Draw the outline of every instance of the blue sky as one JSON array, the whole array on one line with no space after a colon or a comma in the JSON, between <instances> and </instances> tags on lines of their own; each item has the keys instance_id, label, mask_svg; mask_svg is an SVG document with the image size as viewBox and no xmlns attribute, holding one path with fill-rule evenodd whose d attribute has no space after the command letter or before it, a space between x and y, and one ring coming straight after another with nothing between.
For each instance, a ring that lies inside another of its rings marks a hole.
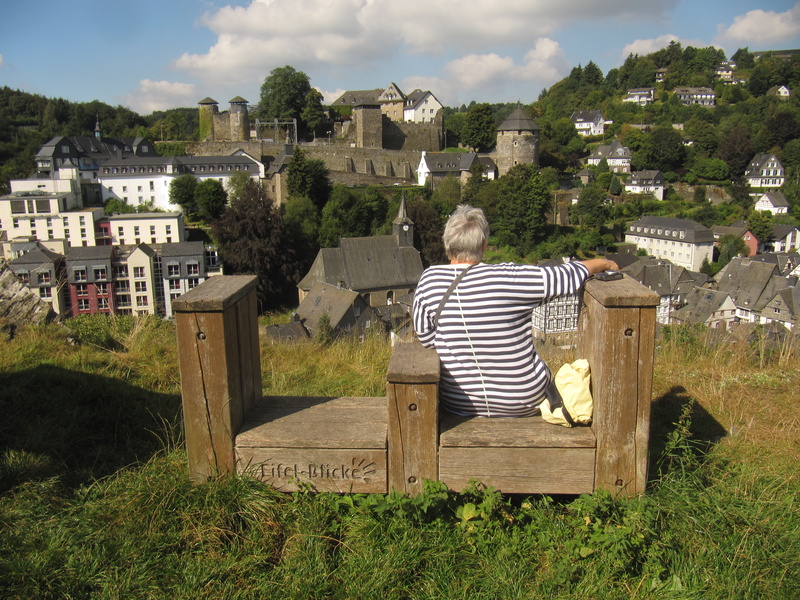
<instances>
[{"instance_id":1,"label":"blue sky","mask_svg":"<svg viewBox=\"0 0 800 600\"><path fill-rule=\"evenodd\" d=\"M667 45L673 38L685 46L720 46L728 57L740 47L756 50L800 48L800 2L777 0L407 0L133 0L3 1L0 7L0 85L77 102L96 100L128 107L142 114L175 107L192 107L210 95L224 107L233 96L242 96L254 105L259 100L260 86L273 68L289 65L307 74L329 103L346 90L383 88L395 81L405 93L418 88L429 89L448 107L471 102L533 102L543 89L565 77L573 66L593 61L605 72L621 65L629 53L646 54Z\"/></svg>"}]
</instances>

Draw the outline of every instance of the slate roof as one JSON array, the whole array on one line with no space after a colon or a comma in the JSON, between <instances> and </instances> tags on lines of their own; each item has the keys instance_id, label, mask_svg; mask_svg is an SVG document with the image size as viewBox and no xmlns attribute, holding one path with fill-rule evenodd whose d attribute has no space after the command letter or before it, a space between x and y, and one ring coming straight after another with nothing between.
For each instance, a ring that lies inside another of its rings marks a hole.
<instances>
[{"instance_id":1,"label":"slate roof","mask_svg":"<svg viewBox=\"0 0 800 600\"><path fill-rule=\"evenodd\" d=\"M629 224L627 232L633 235L640 235L653 238L674 240L679 239L685 242L696 243L713 242L713 233L710 229L692 220L669 217L643 216L638 220ZM684 238L675 237L670 233L674 231L684 231ZM634 232L635 227L647 228L648 232ZM663 232L658 234L659 229Z\"/></svg>"},{"instance_id":2,"label":"slate roof","mask_svg":"<svg viewBox=\"0 0 800 600\"><path fill-rule=\"evenodd\" d=\"M192 241L190 242L181 242L165 243L161 245L161 253L162 257L178 257L198 255L205 257L205 244L201 241Z\"/></svg>"},{"instance_id":3,"label":"slate roof","mask_svg":"<svg viewBox=\"0 0 800 600\"><path fill-rule=\"evenodd\" d=\"M111 260L114 255L115 246L74 246L70 247L66 258L71 261L90 260Z\"/></svg>"},{"instance_id":4,"label":"slate roof","mask_svg":"<svg viewBox=\"0 0 800 600\"><path fill-rule=\"evenodd\" d=\"M365 90L360 90L346 91L336 100L330 106L353 106L365 104L379 104L379 98L384 91L384 89Z\"/></svg>"},{"instance_id":5,"label":"slate roof","mask_svg":"<svg viewBox=\"0 0 800 600\"><path fill-rule=\"evenodd\" d=\"M602 120L602 115L601 111L595 110L581 110L573 112L570 118L574 123L587 122L593 122L598 119Z\"/></svg>"},{"instance_id":6,"label":"slate roof","mask_svg":"<svg viewBox=\"0 0 800 600\"><path fill-rule=\"evenodd\" d=\"M758 301L769 287L776 292L780 283L771 280L776 276L788 284L784 278L779 277L779 271L777 265L756 261L741 257L737 257L730 261L717 275L717 286L719 290L729 294L737 307L749 310L757 310L759 305L764 306Z\"/></svg>"},{"instance_id":7,"label":"slate roof","mask_svg":"<svg viewBox=\"0 0 800 600\"><path fill-rule=\"evenodd\" d=\"M427 152L424 156L425 163L431 173L456 173L469 170L477 158L477 154L473 152L460 153L452 152Z\"/></svg>"},{"instance_id":8,"label":"slate roof","mask_svg":"<svg viewBox=\"0 0 800 600\"><path fill-rule=\"evenodd\" d=\"M589 157L591 159L627 158L630 159L632 154L629 148L622 145L618 140L614 140L611 144L607 144L599 145Z\"/></svg>"},{"instance_id":9,"label":"slate roof","mask_svg":"<svg viewBox=\"0 0 800 600\"><path fill-rule=\"evenodd\" d=\"M711 228L715 240L719 240L726 235L733 235L741 238L750 230L745 226L729 226L713 225Z\"/></svg>"},{"instance_id":10,"label":"slate roof","mask_svg":"<svg viewBox=\"0 0 800 600\"><path fill-rule=\"evenodd\" d=\"M757 153L751 161L745 173L745 177L761 177L761 172L765 165L772 159L778 160L777 159L774 154L768 153ZM780 164L779 160L777 164Z\"/></svg>"},{"instance_id":11,"label":"slate roof","mask_svg":"<svg viewBox=\"0 0 800 600\"><path fill-rule=\"evenodd\" d=\"M772 205L772 206L776 208L785 207L789 207L789 204L782 192L778 191L771 191L763 194L759 199L766 197Z\"/></svg>"},{"instance_id":12,"label":"slate roof","mask_svg":"<svg viewBox=\"0 0 800 600\"><path fill-rule=\"evenodd\" d=\"M312 332L316 329L320 319L326 314L329 316L331 326L335 327L340 323L359 296L357 292L320 282L315 282L302 302L297 309L296 313L305 327Z\"/></svg>"},{"instance_id":13,"label":"slate roof","mask_svg":"<svg viewBox=\"0 0 800 600\"><path fill-rule=\"evenodd\" d=\"M37 242L33 242L34 246L15 259L8 262L9 267L16 267L26 265L31 265L42 266L46 265L50 266L64 258L62 255L52 251L42 246Z\"/></svg>"},{"instance_id":14,"label":"slate roof","mask_svg":"<svg viewBox=\"0 0 800 600\"><path fill-rule=\"evenodd\" d=\"M679 309L673 312L672 317L677 320L687 324L692 324L705 323L712 315L712 314L720 309L730 296L725 292L709 289L695 287L688 294L686 298L686 305Z\"/></svg>"},{"instance_id":15,"label":"slate roof","mask_svg":"<svg viewBox=\"0 0 800 600\"><path fill-rule=\"evenodd\" d=\"M668 261L659 261L649 264L645 261L639 261L625 268L624 272L661 296L688 295L696 285L695 280L687 269L673 264Z\"/></svg>"},{"instance_id":16,"label":"slate roof","mask_svg":"<svg viewBox=\"0 0 800 600\"><path fill-rule=\"evenodd\" d=\"M521 106L517 106L507 118L497 127L497 131L536 131L541 130L539 126L525 111Z\"/></svg>"}]
</instances>

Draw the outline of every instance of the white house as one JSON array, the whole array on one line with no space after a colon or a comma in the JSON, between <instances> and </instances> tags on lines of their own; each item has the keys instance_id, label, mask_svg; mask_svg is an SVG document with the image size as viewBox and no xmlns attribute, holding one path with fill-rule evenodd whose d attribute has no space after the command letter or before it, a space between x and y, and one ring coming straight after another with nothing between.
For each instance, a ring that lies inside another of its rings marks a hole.
<instances>
[{"instance_id":1,"label":"white house","mask_svg":"<svg viewBox=\"0 0 800 600\"><path fill-rule=\"evenodd\" d=\"M164 210L179 211L180 207L171 203L169 197L170 184L176 178L184 174L192 174L199 180L214 178L224 184L230 176L237 172L245 172L255 179L264 176L264 164L244 153L239 153L229 156L204 156L139 158L135 157L109 160L99 168L98 180L101 186L103 203L114 197L133 206L147 205Z\"/></svg>"},{"instance_id":2,"label":"white house","mask_svg":"<svg viewBox=\"0 0 800 600\"><path fill-rule=\"evenodd\" d=\"M406 122L423 123L432 123L437 113L442 109L442 105L430 91L424 91L417 89L406 96L404 112L404 119Z\"/></svg>"},{"instance_id":3,"label":"white house","mask_svg":"<svg viewBox=\"0 0 800 600\"><path fill-rule=\"evenodd\" d=\"M692 220L651 216L645 216L627 226L624 242L633 244L639 249L644 249L649 255L666 259L677 265L693 271L699 271L704 261L712 262L714 238L710 229Z\"/></svg>"},{"instance_id":4,"label":"white house","mask_svg":"<svg viewBox=\"0 0 800 600\"><path fill-rule=\"evenodd\" d=\"M635 194L652 194L657 200L663 200L664 192L664 178L662 173L657 170L647 170L643 171L634 171L625 183L625 192Z\"/></svg>"},{"instance_id":5,"label":"white house","mask_svg":"<svg viewBox=\"0 0 800 600\"><path fill-rule=\"evenodd\" d=\"M635 103L641 106L645 106L653 102L655 97L655 89L651 87L647 87L645 88L636 88L628 89L627 94L622 100L624 102Z\"/></svg>"},{"instance_id":6,"label":"white house","mask_svg":"<svg viewBox=\"0 0 800 600\"><path fill-rule=\"evenodd\" d=\"M574 125L578 134L583 136L600 135L604 134L605 122L602 112L598 110L584 110L573 112L570 118Z\"/></svg>"},{"instance_id":7,"label":"white house","mask_svg":"<svg viewBox=\"0 0 800 600\"><path fill-rule=\"evenodd\" d=\"M418 185L423 186L429 179L432 187L447 176L453 176L463 184L467 182L471 174L471 169L477 161L484 166L484 178L489 179L495 179L497 175L497 167L490 157L481 157L473 152L462 153L448 152L427 152L423 150L417 170Z\"/></svg>"},{"instance_id":8,"label":"white house","mask_svg":"<svg viewBox=\"0 0 800 600\"><path fill-rule=\"evenodd\" d=\"M758 197L754 206L755 210L762 211L767 211L774 215L783 214L787 214L789 206L788 202L782 193L776 190L776 191L765 192Z\"/></svg>"},{"instance_id":9,"label":"white house","mask_svg":"<svg viewBox=\"0 0 800 600\"><path fill-rule=\"evenodd\" d=\"M785 172L783 166L774 154L768 153L758 153L752 160L745 173L745 177L750 187L757 188L777 188L782 186L785 181Z\"/></svg>"},{"instance_id":10,"label":"white house","mask_svg":"<svg viewBox=\"0 0 800 600\"><path fill-rule=\"evenodd\" d=\"M631 169L631 159L632 155L630 149L623 146L618 140L614 140L611 144L605 145L599 145L589 157L587 163L596 166L605 158L610 171L618 173L630 173Z\"/></svg>"},{"instance_id":11,"label":"white house","mask_svg":"<svg viewBox=\"0 0 800 600\"><path fill-rule=\"evenodd\" d=\"M705 87L675 87L674 93L682 104L687 105L716 106L716 94L711 88Z\"/></svg>"},{"instance_id":12,"label":"white house","mask_svg":"<svg viewBox=\"0 0 800 600\"><path fill-rule=\"evenodd\" d=\"M792 252L800 249L800 229L794 225L780 224L774 224L773 229L772 252Z\"/></svg>"}]
</instances>

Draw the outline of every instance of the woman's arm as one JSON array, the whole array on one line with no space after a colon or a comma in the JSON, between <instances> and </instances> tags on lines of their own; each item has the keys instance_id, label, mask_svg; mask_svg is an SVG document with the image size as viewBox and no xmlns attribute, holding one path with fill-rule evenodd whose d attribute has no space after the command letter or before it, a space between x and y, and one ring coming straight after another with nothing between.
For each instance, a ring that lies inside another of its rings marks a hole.
<instances>
[{"instance_id":1,"label":"woman's arm","mask_svg":"<svg viewBox=\"0 0 800 600\"><path fill-rule=\"evenodd\" d=\"M617 271L619 268L616 262L603 258L589 259L591 260L582 261L582 263L589 271L590 275L594 275L601 272L609 270Z\"/></svg>"}]
</instances>

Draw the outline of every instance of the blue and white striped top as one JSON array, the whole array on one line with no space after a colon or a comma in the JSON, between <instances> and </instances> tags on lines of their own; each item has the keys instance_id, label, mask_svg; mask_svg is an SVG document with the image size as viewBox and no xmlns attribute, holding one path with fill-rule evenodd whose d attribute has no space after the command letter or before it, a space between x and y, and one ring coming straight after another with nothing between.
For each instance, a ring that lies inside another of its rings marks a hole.
<instances>
[{"instance_id":1,"label":"blue and white striped top","mask_svg":"<svg viewBox=\"0 0 800 600\"><path fill-rule=\"evenodd\" d=\"M589 275L588 269L578 261L557 266L545 267L507 263L489 265L481 263L472 268L458 285L446 303L440 315L438 328L434 328L434 318L442 297L454 279L467 265L462 264L433 266L423 272L415 292L413 308L413 321L418 338L425 347L436 349L441 362L440 399L444 409L457 414L502 417L528 416L535 413L551 377L551 372L535 351L532 336L531 312L534 307L553 297L577 292Z\"/></svg>"}]
</instances>

